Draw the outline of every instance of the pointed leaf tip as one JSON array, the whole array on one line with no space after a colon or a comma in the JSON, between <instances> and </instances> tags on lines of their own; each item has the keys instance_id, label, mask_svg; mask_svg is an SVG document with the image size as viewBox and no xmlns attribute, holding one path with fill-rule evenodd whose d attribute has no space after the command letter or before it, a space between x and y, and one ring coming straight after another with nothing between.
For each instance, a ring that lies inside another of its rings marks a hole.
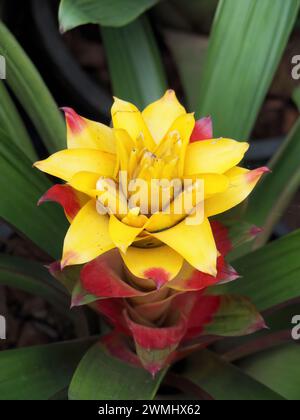
<instances>
[{"instance_id":1,"label":"pointed leaf tip","mask_svg":"<svg viewBox=\"0 0 300 420\"><path fill-rule=\"evenodd\" d=\"M73 134L77 134L81 132L84 128L86 124L84 119L80 116L77 114L75 110L69 107L63 107L60 109L64 112L67 124L69 128Z\"/></svg>"},{"instance_id":2,"label":"pointed leaf tip","mask_svg":"<svg viewBox=\"0 0 300 420\"><path fill-rule=\"evenodd\" d=\"M196 121L195 126L190 138L190 143L192 143L196 141L199 141L213 138L213 126L212 119L209 115L208 117L204 117Z\"/></svg>"},{"instance_id":3,"label":"pointed leaf tip","mask_svg":"<svg viewBox=\"0 0 300 420\"><path fill-rule=\"evenodd\" d=\"M262 233L265 230L261 227L259 227L254 225L250 228L249 233L251 237L255 237Z\"/></svg>"},{"instance_id":4,"label":"pointed leaf tip","mask_svg":"<svg viewBox=\"0 0 300 420\"><path fill-rule=\"evenodd\" d=\"M250 183L253 182L257 181L263 174L267 173L271 173L271 170L267 167L262 167L252 170L246 174L247 181Z\"/></svg>"}]
</instances>

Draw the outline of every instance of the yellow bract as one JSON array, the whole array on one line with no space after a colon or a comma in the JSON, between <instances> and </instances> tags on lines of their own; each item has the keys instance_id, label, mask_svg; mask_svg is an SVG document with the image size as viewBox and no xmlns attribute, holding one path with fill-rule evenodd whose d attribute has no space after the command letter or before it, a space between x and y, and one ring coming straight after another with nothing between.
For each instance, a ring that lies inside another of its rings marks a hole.
<instances>
[{"instance_id":1,"label":"yellow bract","mask_svg":"<svg viewBox=\"0 0 300 420\"><path fill-rule=\"evenodd\" d=\"M88 149L70 149L57 152L45 160L37 162L33 165L42 171L62 179L66 181L70 181L76 173L84 171L93 172L103 176L111 177L113 174L115 163L115 156L98 150Z\"/></svg>"},{"instance_id":2,"label":"yellow bract","mask_svg":"<svg viewBox=\"0 0 300 420\"><path fill-rule=\"evenodd\" d=\"M186 113L184 107L179 103L173 90L168 90L162 98L155 102L147 106L142 113L143 118L147 125L157 145L164 137L167 133L174 122L178 117Z\"/></svg>"},{"instance_id":3,"label":"yellow bract","mask_svg":"<svg viewBox=\"0 0 300 420\"><path fill-rule=\"evenodd\" d=\"M64 109L67 121L70 123L67 126L67 143L68 149L94 149L115 154L116 150L115 141L112 128L100 123L95 122L79 116L71 109Z\"/></svg>"},{"instance_id":4,"label":"yellow bract","mask_svg":"<svg viewBox=\"0 0 300 420\"><path fill-rule=\"evenodd\" d=\"M221 138L219 139L214 139L196 142L189 144L186 154L185 166L185 170L184 172L186 176L202 173L214 173L223 174L228 170L238 164L243 158L249 147L247 143L234 141L236 140Z\"/></svg>"},{"instance_id":5,"label":"yellow bract","mask_svg":"<svg viewBox=\"0 0 300 420\"><path fill-rule=\"evenodd\" d=\"M64 243L63 255L61 265L63 267L70 265L85 263L114 248L115 246L109 234L109 217L104 215L99 215L96 210L96 204L94 200L91 200L81 209L73 221L66 235Z\"/></svg>"},{"instance_id":6,"label":"yellow bract","mask_svg":"<svg viewBox=\"0 0 300 420\"><path fill-rule=\"evenodd\" d=\"M212 276L216 275L217 250L208 217L227 211L246 199L265 170L250 171L237 167L248 148L248 144L225 138L211 139L189 143L195 124L194 115L188 113L178 101L173 90L168 90L162 98L147 106L142 112L131 103L115 98L111 111L113 128L83 118L70 109L65 109L67 128L67 148L34 165L41 170L64 180L74 189L84 194L88 201L75 216L65 237L62 266L85 263L114 248L119 248L126 266L134 276L159 282L169 280L176 276L185 260L193 267ZM194 223L187 223L188 218L194 217L198 208L203 208L202 218L195 219ZM180 206L180 201L184 197L190 205ZM180 193L177 189L178 183L182 188ZM186 181L192 182L187 187ZM111 204L114 199L116 204Z\"/></svg>"}]
</instances>

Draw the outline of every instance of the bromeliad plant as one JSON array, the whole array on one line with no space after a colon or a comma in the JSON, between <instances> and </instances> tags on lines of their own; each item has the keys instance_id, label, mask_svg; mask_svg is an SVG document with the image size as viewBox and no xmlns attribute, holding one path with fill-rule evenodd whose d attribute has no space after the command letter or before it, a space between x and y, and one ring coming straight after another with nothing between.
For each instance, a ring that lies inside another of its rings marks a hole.
<instances>
[{"instance_id":1,"label":"bromeliad plant","mask_svg":"<svg viewBox=\"0 0 300 420\"><path fill-rule=\"evenodd\" d=\"M296 231L265 246L280 215L299 186L300 120L268 166L272 171L255 186L267 169L263 167L249 170L240 166L248 147L248 143L231 140L248 138L299 11L300 0L244 0L220 0L204 60L199 51L193 55L193 67L184 40L182 53L182 30L169 34L169 40L176 35L176 48L169 42L181 78L186 101L198 117L187 113L170 90L159 100L168 87L158 47L145 11L155 4L157 13L170 19L183 8L182 1L132 0L105 2L98 0L62 0L59 11L60 29L64 31L89 22L100 24L114 94L126 100L115 99L112 109L112 128L77 115L71 108L64 108L67 132L60 112L32 63L4 24L0 22L0 54L5 56L7 65L7 84L32 121L50 157L41 161L4 83L0 82L0 155L0 216L49 255L49 271L39 263L4 254L0 254L0 284L18 288L42 297L72 322L78 340L0 352L0 399L154 399L159 392L181 392L180 398L248 399L299 399L299 346L291 340L291 319L299 313L300 275L299 253L300 233ZM181 18L205 12L205 2L191 1ZM58 206L50 204L37 208L37 200L60 202L70 224L68 228ZM66 182L54 185L40 172L32 169L32 162L34 166ZM138 183L142 187L138 194L130 188ZM155 178L156 195L150 192ZM190 71L199 67L197 74Z\"/></svg>"},{"instance_id":2,"label":"bromeliad plant","mask_svg":"<svg viewBox=\"0 0 300 420\"><path fill-rule=\"evenodd\" d=\"M197 348L197 339L201 344L207 335L234 336L252 333L264 327L264 321L249 301L243 297L211 294L208 286L237 279L238 275L224 259L232 247L225 227L212 217L224 212L241 203L249 194L267 168L263 167L251 171L237 166L244 156L249 144L223 138L213 139L211 119L206 117L196 122L193 115L188 113L178 101L174 91L168 90L163 97L148 106L141 112L132 104L116 98L111 110L113 128L83 118L70 109L65 109L68 136L67 141L68 149L55 153L45 160L36 162L35 166L46 173L63 179L68 184L52 186L39 202L51 200L61 203L71 224L65 238L61 262L50 267L53 274L60 278L60 271L71 265L84 264L72 290L72 306L88 303L110 320L115 331L102 339L111 351L126 360L135 359L135 353L129 354L130 341L121 340L121 335L133 337L137 354L143 366L153 374L188 350Z\"/></svg>"}]
</instances>

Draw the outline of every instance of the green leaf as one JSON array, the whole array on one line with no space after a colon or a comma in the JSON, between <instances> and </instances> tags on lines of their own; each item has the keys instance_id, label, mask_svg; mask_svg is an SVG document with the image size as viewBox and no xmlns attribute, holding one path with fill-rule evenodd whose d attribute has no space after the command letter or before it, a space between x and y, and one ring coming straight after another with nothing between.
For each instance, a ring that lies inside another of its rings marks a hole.
<instances>
[{"instance_id":1,"label":"green leaf","mask_svg":"<svg viewBox=\"0 0 300 420\"><path fill-rule=\"evenodd\" d=\"M18 257L2 254L0 254L0 284L25 291L28 293L41 297L51 304L65 316L71 320L75 328L76 334L81 337L89 335L89 329L86 317L84 311L77 309L70 310L71 298L67 290L50 275L48 269L38 263Z\"/></svg>"},{"instance_id":2,"label":"green leaf","mask_svg":"<svg viewBox=\"0 0 300 420\"><path fill-rule=\"evenodd\" d=\"M279 220L289 204L291 199L299 187L300 183L300 167L299 163L300 147L300 117L288 136L272 159L268 165L273 172L262 179L250 197L247 210L244 218L248 221L252 222L260 226L263 226L264 230L255 241L254 246L258 247L265 243L271 234L274 226Z\"/></svg>"},{"instance_id":3,"label":"green leaf","mask_svg":"<svg viewBox=\"0 0 300 420\"><path fill-rule=\"evenodd\" d=\"M221 0L216 13L206 61L200 79L198 94L199 98L197 112L198 116L212 115L214 123L214 132L216 137L221 136L242 139L248 138L277 67L298 13L300 0L267 0L261 1L245 0L241 1L231 0Z\"/></svg>"},{"instance_id":4,"label":"green leaf","mask_svg":"<svg viewBox=\"0 0 300 420\"><path fill-rule=\"evenodd\" d=\"M83 265L77 265L65 267L62 271L61 269L59 260L49 265L49 270L51 274L60 284L60 285L70 297L71 303L71 308L80 306L84 306L94 302L100 299L99 297L89 294L82 286L80 279L80 273L82 269Z\"/></svg>"},{"instance_id":5,"label":"green leaf","mask_svg":"<svg viewBox=\"0 0 300 420\"><path fill-rule=\"evenodd\" d=\"M64 32L83 24L91 23L100 24L103 26L118 27L123 26L131 22L154 5L160 0L88 0L62 0L60 4L59 13L59 19L61 30Z\"/></svg>"},{"instance_id":6,"label":"green leaf","mask_svg":"<svg viewBox=\"0 0 300 420\"><path fill-rule=\"evenodd\" d=\"M213 316L211 322L205 326L205 334L224 336L231 336L229 337L246 335L264 327L265 326L264 321L254 305L249 300L249 299L242 296L224 295L221 298L220 305L217 312Z\"/></svg>"},{"instance_id":7,"label":"green leaf","mask_svg":"<svg viewBox=\"0 0 300 420\"><path fill-rule=\"evenodd\" d=\"M80 363L73 377L69 390L69 399L75 400L150 400L154 398L165 372L161 372L154 378L147 372L144 369L135 367L121 361L109 355L101 344L97 343L88 351Z\"/></svg>"},{"instance_id":8,"label":"green leaf","mask_svg":"<svg viewBox=\"0 0 300 420\"><path fill-rule=\"evenodd\" d=\"M207 350L203 350L186 359L183 376L201 388L217 400L282 400L283 398L278 394L249 376L236 367L224 361L212 352Z\"/></svg>"},{"instance_id":9,"label":"green leaf","mask_svg":"<svg viewBox=\"0 0 300 420\"><path fill-rule=\"evenodd\" d=\"M250 249L251 243L255 241L259 235L261 235L263 230L255 225L250 223L248 223L247 219L243 220L243 219L247 204L247 200L245 202L230 211L221 216L220 221L227 227L229 235L230 240L232 245L232 249L227 256L227 261L229 262L233 261L242 255L244 249ZM238 214L239 211L244 213Z\"/></svg>"},{"instance_id":10,"label":"green leaf","mask_svg":"<svg viewBox=\"0 0 300 420\"><path fill-rule=\"evenodd\" d=\"M300 111L300 86L298 86L294 91L292 97L294 101L297 106L299 111Z\"/></svg>"},{"instance_id":11,"label":"green leaf","mask_svg":"<svg viewBox=\"0 0 300 420\"><path fill-rule=\"evenodd\" d=\"M239 363L240 367L248 374L252 377L279 393L288 400L300 400L300 346L295 343L281 346L250 357L244 360Z\"/></svg>"},{"instance_id":12,"label":"green leaf","mask_svg":"<svg viewBox=\"0 0 300 420\"><path fill-rule=\"evenodd\" d=\"M71 306L74 307L82 306L87 305L96 301L100 299L99 296L96 296L89 293L84 289L81 283L81 282L80 278L76 283L72 291L72 297Z\"/></svg>"},{"instance_id":13,"label":"green leaf","mask_svg":"<svg viewBox=\"0 0 300 420\"><path fill-rule=\"evenodd\" d=\"M51 185L51 184L44 175L32 167L30 160L10 141L3 137L0 143L0 188L1 192L0 209L0 216L29 238L41 248L55 259L60 258L63 240L67 225L63 212L56 204L45 204L42 209L36 205L39 199Z\"/></svg>"},{"instance_id":14,"label":"green leaf","mask_svg":"<svg viewBox=\"0 0 300 420\"><path fill-rule=\"evenodd\" d=\"M262 248L247 255L235 261L234 265L236 270L243 277L237 281L214 288L214 293L218 294L222 293L236 294L249 297L258 308L260 310L265 310L281 303L300 296L300 284L299 280L300 272L300 261L299 257L300 249L300 230L297 231L271 243Z\"/></svg>"},{"instance_id":15,"label":"green leaf","mask_svg":"<svg viewBox=\"0 0 300 420\"><path fill-rule=\"evenodd\" d=\"M13 256L2 254L0 254L0 284L16 288L41 297L53 305L61 307L65 309L69 309L70 303L70 299L62 287L53 278L45 267L35 262L25 259Z\"/></svg>"},{"instance_id":16,"label":"green leaf","mask_svg":"<svg viewBox=\"0 0 300 420\"><path fill-rule=\"evenodd\" d=\"M214 346L214 349L226 360L230 362L238 360L245 357L282 344L291 341L291 329L292 325L291 321L295 314L297 314L299 310L299 299L295 299L297 303L278 305L264 312L264 318L269 330L264 329L250 335L239 337L228 338L223 340L219 340Z\"/></svg>"},{"instance_id":17,"label":"green leaf","mask_svg":"<svg viewBox=\"0 0 300 420\"><path fill-rule=\"evenodd\" d=\"M0 126L9 136L31 161L34 161L38 159L30 138L19 115L17 110L6 89L4 84L0 80Z\"/></svg>"},{"instance_id":18,"label":"green leaf","mask_svg":"<svg viewBox=\"0 0 300 420\"><path fill-rule=\"evenodd\" d=\"M80 278L80 272L82 268L82 265L67 266L62 270L61 271L60 262L58 261L53 263L49 266L49 270L51 274L63 287L63 288L67 290L69 295L72 295L74 289L77 283L79 282Z\"/></svg>"},{"instance_id":19,"label":"green leaf","mask_svg":"<svg viewBox=\"0 0 300 420\"><path fill-rule=\"evenodd\" d=\"M265 350L273 348L283 344L284 343L288 343L291 339L291 333L290 329L285 330L273 333L269 331L262 335L258 337L250 339L244 342L242 341L240 345L236 345L231 349L221 356L227 361L230 362L235 362L238 360L243 359L256 353L259 353Z\"/></svg>"},{"instance_id":20,"label":"green leaf","mask_svg":"<svg viewBox=\"0 0 300 420\"><path fill-rule=\"evenodd\" d=\"M75 368L85 352L95 340L95 338L88 338L88 339L65 342L55 344L3 351L0 352L0 400L45 400L50 398L68 386Z\"/></svg>"},{"instance_id":21,"label":"green leaf","mask_svg":"<svg viewBox=\"0 0 300 420\"><path fill-rule=\"evenodd\" d=\"M114 95L132 102L139 107L142 108L162 96L167 87L166 80L157 45L150 25L146 17L143 17L126 26L121 28L102 28L102 36L109 67L110 75L112 82Z\"/></svg>"},{"instance_id":22,"label":"green leaf","mask_svg":"<svg viewBox=\"0 0 300 420\"><path fill-rule=\"evenodd\" d=\"M1 21L0 24L0 54L4 56L6 60L7 70L7 82L31 119L45 145L50 152L65 148L65 127L63 119L51 95L40 76L35 67L17 41Z\"/></svg>"}]
</instances>

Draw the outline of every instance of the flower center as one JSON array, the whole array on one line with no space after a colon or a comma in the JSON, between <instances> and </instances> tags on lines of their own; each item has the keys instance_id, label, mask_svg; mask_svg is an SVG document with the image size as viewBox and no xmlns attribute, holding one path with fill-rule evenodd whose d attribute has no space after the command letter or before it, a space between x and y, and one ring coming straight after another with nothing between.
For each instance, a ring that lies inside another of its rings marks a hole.
<instances>
[{"instance_id":1,"label":"flower center","mask_svg":"<svg viewBox=\"0 0 300 420\"><path fill-rule=\"evenodd\" d=\"M129 136L118 143L117 152L117 161L115 173L115 179L100 178L97 183L96 188L98 192L97 201L97 211L102 214L113 214L125 224L139 228L146 226L146 229L159 230L177 223L193 211L201 200L203 201L203 183L197 179L183 179L183 164L185 156L185 149L179 131L173 130L152 150L146 147L142 133L133 141ZM159 219L161 214L172 216L168 218ZM149 220L153 215L155 219Z\"/></svg>"}]
</instances>

